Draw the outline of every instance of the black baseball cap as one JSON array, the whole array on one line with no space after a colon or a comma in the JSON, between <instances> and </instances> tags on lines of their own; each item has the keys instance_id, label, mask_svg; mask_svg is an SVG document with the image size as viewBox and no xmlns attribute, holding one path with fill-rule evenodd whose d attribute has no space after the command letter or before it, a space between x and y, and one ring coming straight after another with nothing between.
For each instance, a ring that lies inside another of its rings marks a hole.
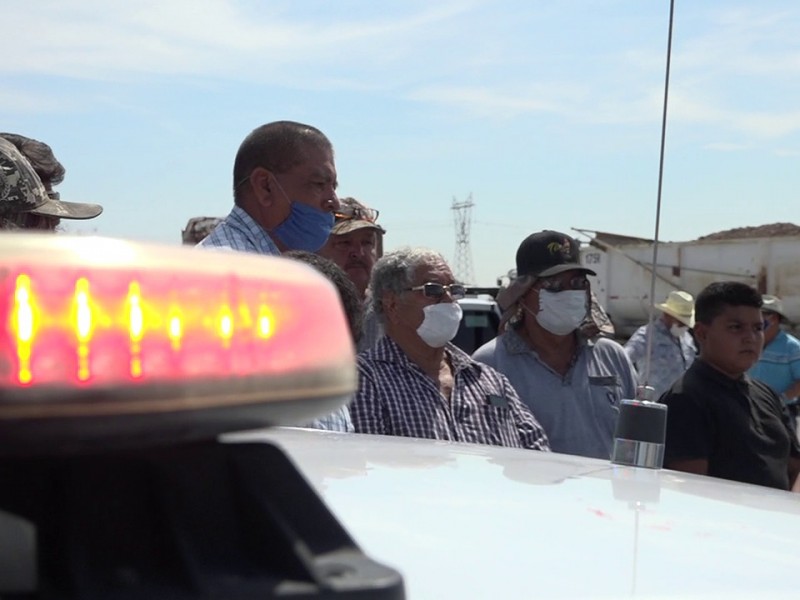
<instances>
[{"instance_id":1,"label":"black baseball cap","mask_svg":"<svg viewBox=\"0 0 800 600\"><path fill-rule=\"evenodd\" d=\"M578 270L595 276L596 273L580 264L579 244L576 240L565 234L550 230L544 230L528 236L519 246L516 256L517 276L549 277L570 270Z\"/></svg>"}]
</instances>

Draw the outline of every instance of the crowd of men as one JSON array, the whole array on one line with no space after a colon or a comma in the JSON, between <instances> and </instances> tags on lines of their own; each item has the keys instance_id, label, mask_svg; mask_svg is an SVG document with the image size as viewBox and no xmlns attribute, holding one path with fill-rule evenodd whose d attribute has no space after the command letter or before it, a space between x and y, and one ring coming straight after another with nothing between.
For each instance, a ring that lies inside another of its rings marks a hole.
<instances>
[{"instance_id":1,"label":"crowd of men","mask_svg":"<svg viewBox=\"0 0 800 600\"><path fill-rule=\"evenodd\" d=\"M357 352L358 389L349 404L307 426L349 432L405 436L525 448L609 459L620 401L647 393L668 406L665 467L783 489L799 489L800 451L792 417L800 391L800 342L784 330L787 318L779 298L760 295L752 286L736 282L712 282L696 298L678 289L654 307L660 316L634 333L624 347L611 338L587 276L596 274L580 263L579 243L564 233L545 229L525 237L516 253L516 276L496 298L503 313L499 335L469 355L451 343L463 315L458 301L466 294L441 253L422 248L403 248L381 255L385 230L378 222L379 212L352 198L338 198L333 145L319 129L302 123L278 121L255 128L242 143L233 162L233 208L198 245L201 249L249 252L304 261L328 277L339 292ZM63 202L53 190L66 173L46 144L15 134L0 134L0 228L56 230L60 219L90 219L100 214L102 206Z\"/></svg>"}]
</instances>

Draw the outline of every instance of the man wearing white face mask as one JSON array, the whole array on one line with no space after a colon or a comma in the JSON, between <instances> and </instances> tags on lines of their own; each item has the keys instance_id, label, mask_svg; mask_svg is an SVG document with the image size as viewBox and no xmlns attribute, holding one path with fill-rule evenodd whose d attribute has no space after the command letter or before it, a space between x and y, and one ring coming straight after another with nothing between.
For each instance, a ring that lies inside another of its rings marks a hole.
<instances>
[{"instance_id":1,"label":"man wearing white face mask","mask_svg":"<svg viewBox=\"0 0 800 600\"><path fill-rule=\"evenodd\" d=\"M595 273L580 264L578 243L567 235L554 231L542 231L528 236L521 244L516 254L517 278L496 298L504 312L502 322L509 325L502 334L477 350L472 358L492 366L508 377L521 399L536 415L547 433L553 451L609 459L620 400L635 397L635 381L633 368L620 344L607 338L585 339L579 329L588 312L590 285L586 275Z\"/></svg>"},{"instance_id":2,"label":"man wearing white face mask","mask_svg":"<svg viewBox=\"0 0 800 600\"><path fill-rule=\"evenodd\" d=\"M647 335L648 325L641 326L625 344L625 351L637 370L639 383L651 386L655 389L654 400L658 399L693 363L697 353L694 341L688 330L694 326L694 297L686 291L672 291L665 302L653 306L662 313L652 324L652 337L649 376L645 382L646 375Z\"/></svg>"},{"instance_id":3,"label":"man wearing white face mask","mask_svg":"<svg viewBox=\"0 0 800 600\"><path fill-rule=\"evenodd\" d=\"M465 288L456 282L442 255L431 250L406 248L389 253L375 263L370 284L374 311L384 327L385 335L372 349L358 356L359 388L349 409L356 432L448 440L544 450L550 449L546 435L529 409L523 404L506 378L490 367L479 364L450 342L457 332L462 314L457 300L465 295Z\"/></svg>"}]
</instances>

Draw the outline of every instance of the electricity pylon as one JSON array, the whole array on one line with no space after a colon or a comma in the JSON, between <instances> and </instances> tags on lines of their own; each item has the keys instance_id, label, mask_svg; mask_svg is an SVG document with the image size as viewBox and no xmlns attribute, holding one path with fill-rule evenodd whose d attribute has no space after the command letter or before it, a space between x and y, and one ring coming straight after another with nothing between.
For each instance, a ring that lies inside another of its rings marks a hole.
<instances>
[{"instance_id":1,"label":"electricity pylon","mask_svg":"<svg viewBox=\"0 0 800 600\"><path fill-rule=\"evenodd\" d=\"M453 210L456 238L456 244L453 268L456 279L462 283L472 285L476 282L473 271L470 244L471 210L474 205L471 192L466 201L462 202L458 202L454 196L451 208Z\"/></svg>"}]
</instances>

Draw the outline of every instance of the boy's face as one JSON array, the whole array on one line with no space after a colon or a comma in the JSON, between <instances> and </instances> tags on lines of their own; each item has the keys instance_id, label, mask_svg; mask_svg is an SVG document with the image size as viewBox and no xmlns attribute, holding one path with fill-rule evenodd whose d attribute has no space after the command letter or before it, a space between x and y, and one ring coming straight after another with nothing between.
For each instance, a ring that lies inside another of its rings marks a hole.
<instances>
[{"instance_id":1,"label":"boy's face","mask_svg":"<svg viewBox=\"0 0 800 600\"><path fill-rule=\"evenodd\" d=\"M731 378L738 378L758 361L764 341L763 320L761 310L755 307L726 305L721 313L710 324L696 323L695 334L699 342L701 358Z\"/></svg>"}]
</instances>

